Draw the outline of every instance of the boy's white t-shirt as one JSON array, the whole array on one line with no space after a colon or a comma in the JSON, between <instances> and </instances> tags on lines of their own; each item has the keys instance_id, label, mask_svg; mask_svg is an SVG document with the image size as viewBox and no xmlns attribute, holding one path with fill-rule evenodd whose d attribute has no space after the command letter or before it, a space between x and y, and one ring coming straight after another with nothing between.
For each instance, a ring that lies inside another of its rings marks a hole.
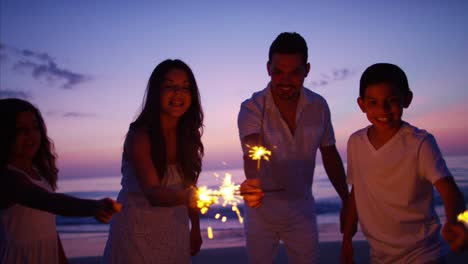
<instances>
[{"instance_id":1,"label":"boy's white t-shirt","mask_svg":"<svg viewBox=\"0 0 468 264\"><path fill-rule=\"evenodd\" d=\"M424 263L429 260L434 260L447 253L448 249L440 236L440 223L433 204L433 184L440 179L451 175L443 159L434 137L425 131L404 122L398 132L383 146L376 150L370 142L367 135L369 127L360 130L351 135L348 144L347 174L348 182L353 185L358 216L362 231L369 241L371 249L371 258L373 263Z\"/></svg>"}]
</instances>

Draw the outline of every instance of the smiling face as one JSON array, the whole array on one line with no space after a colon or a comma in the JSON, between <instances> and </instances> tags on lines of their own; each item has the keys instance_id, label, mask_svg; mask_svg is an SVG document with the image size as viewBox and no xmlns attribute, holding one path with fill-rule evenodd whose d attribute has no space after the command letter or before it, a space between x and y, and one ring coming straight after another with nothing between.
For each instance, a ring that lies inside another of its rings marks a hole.
<instances>
[{"instance_id":1,"label":"smiling face","mask_svg":"<svg viewBox=\"0 0 468 264\"><path fill-rule=\"evenodd\" d=\"M33 112L29 111L19 112L16 117L16 136L15 143L13 147L13 159L20 160L27 160L32 161L39 149L41 140L41 134L40 130L39 123L36 116Z\"/></svg>"},{"instance_id":2,"label":"smiling face","mask_svg":"<svg viewBox=\"0 0 468 264\"><path fill-rule=\"evenodd\" d=\"M187 74L184 70L175 68L171 70L167 73L161 86L161 114L167 117L174 118L179 118L189 109L191 102L191 87L189 79Z\"/></svg>"},{"instance_id":3,"label":"smiling face","mask_svg":"<svg viewBox=\"0 0 468 264\"><path fill-rule=\"evenodd\" d=\"M376 130L386 133L396 133L400 127L402 122L401 118L403 113L403 109L409 106L412 98L411 93L404 95L393 85L386 83L378 83L367 86L363 97L358 97L358 103L362 111L366 114L368 119Z\"/></svg>"},{"instance_id":4,"label":"smiling face","mask_svg":"<svg viewBox=\"0 0 468 264\"><path fill-rule=\"evenodd\" d=\"M271 84L273 95L282 100L294 100L298 98L305 79L307 77L310 67L308 63L304 65L303 57L300 53L288 54L274 53L271 60L267 65L268 74L271 78Z\"/></svg>"}]
</instances>

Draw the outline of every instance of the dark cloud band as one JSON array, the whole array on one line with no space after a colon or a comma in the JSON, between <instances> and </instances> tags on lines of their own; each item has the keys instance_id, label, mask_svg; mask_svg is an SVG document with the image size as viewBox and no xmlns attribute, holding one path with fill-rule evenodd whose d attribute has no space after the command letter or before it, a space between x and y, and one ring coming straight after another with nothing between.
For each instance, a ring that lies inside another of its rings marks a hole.
<instances>
[{"instance_id":1,"label":"dark cloud band","mask_svg":"<svg viewBox=\"0 0 468 264\"><path fill-rule=\"evenodd\" d=\"M342 68L333 71L329 74L322 74L322 76L320 79L311 81L309 85L312 87L317 87L329 85L335 82L345 80L349 78L354 75L354 72L350 69L346 68Z\"/></svg>"},{"instance_id":2,"label":"dark cloud band","mask_svg":"<svg viewBox=\"0 0 468 264\"><path fill-rule=\"evenodd\" d=\"M91 80L90 76L72 71L61 67L55 61L52 56L47 53L42 53L29 50L10 47L0 43L0 50L4 57L16 57L13 61L13 70L22 73L26 72L30 73L33 78L38 79L44 79L50 82L58 81L63 82L62 89L72 89L76 86L84 82ZM9 55L15 55L13 56L7 56Z\"/></svg>"}]
</instances>

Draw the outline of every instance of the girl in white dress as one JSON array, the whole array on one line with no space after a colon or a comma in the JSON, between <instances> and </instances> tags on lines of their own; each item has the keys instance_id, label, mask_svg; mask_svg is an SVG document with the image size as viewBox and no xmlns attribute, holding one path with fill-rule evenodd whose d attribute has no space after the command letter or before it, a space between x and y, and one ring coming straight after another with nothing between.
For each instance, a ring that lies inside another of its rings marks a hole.
<instances>
[{"instance_id":1,"label":"girl in white dress","mask_svg":"<svg viewBox=\"0 0 468 264\"><path fill-rule=\"evenodd\" d=\"M125 140L122 158L122 188L117 199L123 206L122 212L111 221L110 231L104 254L104 263L190 263L190 256L196 254L200 249L202 241L200 232L198 211L196 207L196 194L194 188L201 170L201 161L204 149L201 140L203 117L198 88L192 70L181 60L166 60L159 64L154 70L149 80L142 109L135 122L131 124ZM189 229L189 218L192 222Z\"/></svg>"},{"instance_id":2,"label":"girl in white dress","mask_svg":"<svg viewBox=\"0 0 468 264\"><path fill-rule=\"evenodd\" d=\"M55 193L58 171L55 164L55 156L51 140L47 137L45 124L37 108L28 102L18 99L0 99L0 120L2 120L2 128L0 132L0 175L2 183L0 189L0 263L67 263L56 229L54 213L66 216L93 216L101 222L108 222L119 206L116 202L108 198L97 201L74 198L63 194Z\"/></svg>"}]
</instances>

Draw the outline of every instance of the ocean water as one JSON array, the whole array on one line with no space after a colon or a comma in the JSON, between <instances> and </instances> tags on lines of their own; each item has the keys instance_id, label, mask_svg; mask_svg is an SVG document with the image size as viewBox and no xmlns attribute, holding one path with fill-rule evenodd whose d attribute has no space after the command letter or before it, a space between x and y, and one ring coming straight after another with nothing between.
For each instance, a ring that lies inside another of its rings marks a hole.
<instances>
[{"instance_id":1,"label":"ocean water","mask_svg":"<svg viewBox=\"0 0 468 264\"><path fill-rule=\"evenodd\" d=\"M77 197L91 199L98 199L106 197L116 198L121 187L120 182L121 176L118 175L110 177L106 177L67 179L63 179L59 180L59 191ZM341 203L324 170L322 164L317 164L315 171L314 182L312 190L316 200L316 210L319 224L337 224L339 220L338 216L341 207ZM230 206L223 207L220 205L213 205L207 213L201 216L201 229L204 230L209 226L215 229L233 229L242 228L243 226L238 220L237 215L232 211ZM57 216L57 229L60 234L83 233L91 234L94 233L107 233L110 225L100 223L91 217L74 218ZM445 157L448 166L454 177L457 184L464 195L466 201L468 201L468 155L466 156L451 156ZM216 189L220 186L226 172L231 174L233 183L239 184L244 180L243 169L229 170L203 171L200 176L198 185ZM436 209L442 220L444 217L443 205L439 195L435 191L435 203ZM227 222L222 222L214 218L217 213L227 218ZM238 206L243 216L243 205L242 200Z\"/></svg>"}]
</instances>

